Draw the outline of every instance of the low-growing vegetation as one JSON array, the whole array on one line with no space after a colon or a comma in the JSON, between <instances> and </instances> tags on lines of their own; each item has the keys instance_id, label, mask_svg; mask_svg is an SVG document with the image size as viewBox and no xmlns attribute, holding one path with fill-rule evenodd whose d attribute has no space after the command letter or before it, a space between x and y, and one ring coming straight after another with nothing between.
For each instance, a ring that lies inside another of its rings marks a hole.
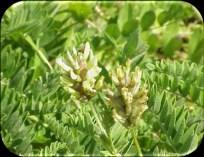
<instances>
[{"instance_id":1,"label":"low-growing vegetation","mask_svg":"<svg viewBox=\"0 0 204 157\"><path fill-rule=\"evenodd\" d=\"M1 134L3 142L10 152L23 156L55 156L59 155L76 156L82 155L105 156L126 156L130 155L139 156L182 156L193 152L198 146L203 138L204 130L204 48L203 20L197 10L190 4L183 2L124 2L20 2L13 5L7 10L1 20Z\"/></svg>"}]
</instances>

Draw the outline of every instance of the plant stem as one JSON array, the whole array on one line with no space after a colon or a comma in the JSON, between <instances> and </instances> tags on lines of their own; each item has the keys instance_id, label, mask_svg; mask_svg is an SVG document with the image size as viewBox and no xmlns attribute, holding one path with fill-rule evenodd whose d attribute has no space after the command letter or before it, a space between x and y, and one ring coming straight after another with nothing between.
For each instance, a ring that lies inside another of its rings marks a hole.
<instances>
[{"instance_id":1,"label":"plant stem","mask_svg":"<svg viewBox=\"0 0 204 157\"><path fill-rule=\"evenodd\" d=\"M99 117L98 116L97 112L93 104L94 103L90 103L91 109L93 113L97 123L98 123L98 125L102 132L103 132L106 143L108 143L107 148L105 148L111 152L111 153L115 155L116 153L116 151L113 144L112 140L106 130L103 126Z\"/></svg>"},{"instance_id":2,"label":"plant stem","mask_svg":"<svg viewBox=\"0 0 204 157\"><path fill-rule=\"evenodd\" d=\"M39 57L42 61L44 63L48 66L51 71L53 70L52 66L51 65L43 53L35 44L32 39L29 35L25 34L24 36L26 41L28 42L26 43L30 43L29 44L38 55Z\"/></svg>"},{"instance_id":3,"label":"plant stem","mask_svg":"<svg viewBox=\"0 0 204 157\"><path fill-rule=\"evenodd\" d=\"M91 108L91 109L93 113L95 118L96 118L96 122L97 122L99 127L105 136L107 137L107 135L106 131L101 123L99 118L97 114L94 106L93 107L93 103L90 104Z\"/></svg>"},{"instance_id":4,"label":"plant stem","mask_svg":"<svg viewBox=\"0 0 204 157\"><path fill-rule=\"evenodd\" d=\"M143 155L139 144L137 139L137 135L133 127L131 130L131 131L134 143L135 147L136 150L139 156L139 157L143 157Z\"/></svg>"}]
</instances>

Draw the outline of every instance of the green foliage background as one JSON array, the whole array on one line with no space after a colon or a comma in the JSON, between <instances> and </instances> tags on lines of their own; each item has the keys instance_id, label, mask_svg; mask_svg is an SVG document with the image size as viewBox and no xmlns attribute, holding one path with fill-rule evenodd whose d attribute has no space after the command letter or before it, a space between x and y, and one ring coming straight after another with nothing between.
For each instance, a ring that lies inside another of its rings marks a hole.
<instances>
[{"instance_id":1,"label":"green foliage background","mask_svg":"<svg viewBox=\"0 0 204 157\"><path fill-rule=\"evenodd\" d=\"M137 64L143 71L142 81L148 84L149 108L143 115L136 129L138 139L143 155L171 155L178 156L190 153L196 149L203 137L204 129L204 47L203 20L193 6L183 2L136 2L132 3L122 2L93 2L89 3L73 2L20 2L10 7L5 13L1 21L1 137L6 147L16 154L25 156L32 155L112 155L120 154L125 155L137 155L130 130L126 129L111 117L111 108L104 99L104 93L99 93L88 102L81 103L81 110L77 109L70 99L70 94L64 90L59 80L59 71L55 64L55 58L73 47L77 47L82 43L89 41L103 71L99 74L104 76L107 83L111 82L109 72L117 63L123 64L130 57L133 61L133 69ZM107 139L104 135L98 124L97 119L109 135ZM95 109L96 115L91 112L92 105Z\"/></svg>"}]
</instances>

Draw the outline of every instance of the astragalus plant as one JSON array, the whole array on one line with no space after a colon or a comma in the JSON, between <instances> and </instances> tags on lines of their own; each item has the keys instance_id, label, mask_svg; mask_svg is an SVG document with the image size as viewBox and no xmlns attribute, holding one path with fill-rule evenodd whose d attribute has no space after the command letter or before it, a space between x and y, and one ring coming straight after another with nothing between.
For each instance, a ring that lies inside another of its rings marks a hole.
<instances>
[{"instance_id":1,"label":"astragalus plant","mask_svg":"<svg viewBox=\"0 0 204 157\"><path fill-rule=\"evenodd\" d=\"M21 156L182 156L193 152L199 145L203 137L204 131L204 59L203 55L204 49L203 21L197 11L190 5L183 2L151 2L147 3L139 2L19 2L10 7L1 18L1 125L1 137L8 150Z\"/></svg>"}]
</instances>

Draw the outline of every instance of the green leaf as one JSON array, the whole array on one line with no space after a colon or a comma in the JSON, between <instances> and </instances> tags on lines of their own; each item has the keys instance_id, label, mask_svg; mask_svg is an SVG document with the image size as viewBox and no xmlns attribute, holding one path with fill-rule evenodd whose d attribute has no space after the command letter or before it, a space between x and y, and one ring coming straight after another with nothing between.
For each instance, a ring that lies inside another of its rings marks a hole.
<instances>
[{"instance_id":1,"label":"green leaf","mask_svg":"<svg viewBox=\"0 0 204 157\"><path fill-rule=\"evenodd\" d=\"M131 57L136 53L136 49L138 45L138 39L139 41L138 37L139 39L138 34L138 30L137 30L133 32L129 37L127 42L124 47L122 55L124 57Z\"/></svg>"},{"instance_id":2,"label":"green leaf","mask_svg":"<svg viewBox=\"0 0 204 157\"><path fill-rule=\"evenodd\" d=\"M189 93L193 101L195 101L199 98L200 92L199 88L194 86L191 86Z\"/></svg>"},{"instance_id":3,"label":"green leaf","mask_svg":"<svg viewBox=\"0 0 204 157\"><path fill-rule=\"evenodd\" d=\"M143 30L147 30L151 25L153 25L154 22L156 18L156 16L154 12L155 11L147 11L143 16L141 19L141 25Z\"/></svg>"},{"instance_id":4,"label":"green leaf","mask_svg":"<svg viewBox=\"0 0 204 157\"><path fill-rule=\"evenodd\" d=\"M132 59L131 64L131 68L133 69L141 62L145 55L145 51L144 53L141 53L137 55Z\"/></svg>"},{"instance_id":5,"label":"green leaf","mask_svg":"<svg viewBox=\"0 0 204 157\"><path fill-rule=\"evenodd\" d=\"M121 148L125 145L122 145L127 142L127 138L126 140L125 138L127 134L127 131L123 126L118 123L115 123L112 128L111 135L111 136L113 139L114 145ZM118 129L118 130L116 133L115 130Z\"/></svg>"},{"instance_id":6,"label":"green leaf","mask_svg":"<svg viewBox=\"0 0 204 157\"><path fill-rule=\"evenodd\" d=\"M186 120L183 120L180 125L179 128L179 130L177 130L176 129L175 134L173 138L173 142L175 145L176 146L180 146L181 142L180 143L180 139L183 134L185 130L184 131L185 127L185 124L186 126L185 121Z\"/></svg>"},{"instance_id":7,"label":"green leaf","mask_svg":"<svg viewBox=\"0 0 204 157\"><path fill-rule=\"evenodd\" d=\"M145 63L146 68L152 71L153 70L155 69L155 65L151 63L147 63L146 65Z\"/></svg>"},{"instance_id":8,"label":"green leaf","mask_svg":"<svg viewBox=\"0 0 204 157\"><path fill-rule=\"evenodd\" d=\"M198 42L196 47L194 51L193 52L190 57L192 61L197 62L201 61L200 60L204 55L203 51L204 53L204 43L203 45L204 41L204 38ZM203 33L202 34L203 36Z\"/></svg>"},{"instance_id":9,"label":"green leaf","mask_svg":"<svg viewBox=\"0 0 204 157\"><path fill-rule=\"evenodd\" d=\"M201 91L200 94L199 99L200 100L196 101L204 107L204 91Z\"/></svg>"},{"instance_id":10,"label":"green leaf","mask_svg":"<svg viewBox=\"0 0 204 157\"><path fill-rule=\"evenodd\" d=\"M191 145L189 149L189 152L193 152L197 147L199 142L198 137L199 136L195 134L193 137L192 142L191 140Z\"/></svg>"},{"instance_id":11,"label":"green leaf","mask_svg":"<svg viewBox=\"0 0 204 157\"><path fill-rule=\"evenodd\" d=\"M93 154L94 150L96 146L96 141L92 139L91 139L87 149L87 153L89 154Z\"/></svg>"},{"instance_id":12,"label":"green leaf","mask_svg":"<svg viewBox=\"0 0 204 157\"><path fill-rule=\"evenodd\" d=\"M125 23L127 23L128 20L132 18L132 14L131 5L126 3L124 6L123 5L121 9L120 9L117 21L118 26L121 32L123 30Z\"/></svg>"},{"instance_id":13,"label":"green leaf","mask_svg":"<svg viewBox=\"0 0 204 157\"><path fill-rule=\"evenodd\" d=\"M49 140L49 138L45 136L45 131L43 127L42 130L37 131L35 134L34 138L33 139L33 143L44 144L42 143L47 143Z\"/></svg>"},{"instance_id":14,"label":"green leaf","mask_svg":"<svg viewBox=\"0 0 204 157\"><path fill-rule=\"evenodd\" d=\"M160 93L157 93L156 97L154 102L153 109L155 113L159 113L160 112L161 104L162 106L161 102L162 104L162 100L164 93L163 91L160 95Z\"/></svg>"},{"instance_id":15,"label":"green leaf","mask_svg":"<svg viewBox=\"0 0 204 157\"><path fill-rule=\"evenodd\" d=\"M203 32L203 29L199 27L197 27L192 30L192 34L189 40L188 49L190 51L188 51L190 55L193 55L194 51L195 53L196 48L200 41L202 41L203 35L202 36Z\"/></svg>"},{"instance_id":16,"label":"green leaf","mask_svg":"<svg viewBox=\"0 0 204 157\"><path fill-rule=\"evenodd\" d=\"M123 151L121 153L125 155L126 154L128 153L133 144L133 140L129 140L128 142L121 151Z\"/></svg>"},{"instance_id":17,"label":"green leaf","mask_svg":"<svg viewBox=\"0 0 204 157\"><path fill-rule=\"evenodd\" d=\"M115 39L117 39L120 35L120 33L117 25L115 24L109 24L109 26L108 24L105 30L105 31L107 34Z\"/></svg>"},{"instance_id":18,"label":"green leaf","mask_svg":"<svg viewBox=\"0 0 204 157\"><path fill-rule=\"evenodd\" d=\"M171 39L170 40L164 48L164 54L167 56L173 56L175 53L175 51L180 49L182 45L182 41L178 38L176 37L174 37Z\"/></svg>"},{"instance_id":19,"label":"green leaf","mask_svg":"<svg viewBox=\"0 0 204 157\"><path fill-rule=\"evenodd\" d=\"M167 101L167 99L162 105L161 111L160 114L160 119L162 122L169 123L167 122L168 118L167 116L169 115L167 115L168 109L169 106L167 105L169 105Z\"/></svg>"},{"instance_id":20,"label":"green leaf","mask_svg":"<svg viewBox=\"0 0 204 157\"><path fill-rule=\"evenodd\" d=\"M134 19L130 19L132 20L128 20L124 25L122 30L122 34L125 36L127 36L131 34L133 32L138 29L138 21Z\"/></svg>"},{"instance_id":21,"label":"green leaf","mask_svg":"<svg viewBox=\"0 0 204 157\"><path fill-rule=\"evenodd\" d=\"M178 131L178 132L182 130L181 126L183 125L181 124L185 124L185 121L187 112L186 111L182 111L182 112L177 119L175 126L176 126L176 131Z\"/></svg>"},{"instance_id":22,"label":"green leaf","mask_svg":"<svg viewBox=\"0 0 204 157\"><path fill-rule=\"evenodd\" d=\"M178 18L182 17L183 11L183 5L180 5L175 3L173 4L169 7L168 13L168 17L166 18L173 19L180 19Z\"/></svg>"},{"instance_id":23,"label":"green leaf","mask_svg":"<svg viewBox=\"0 0 204 157\"><path fill-rule=\"evenodd\" d=\"M173 108L173 111L170 115L170 120L168 128L168 131L167 131L170 136L171 134L171 138L174 138L172 136L175 130L175 126L176 116L176 109Z\"/></svg>"},{"instance_id":24,"label":"green leaf","mask_svg":"<svg viewBox=\"0 0 204 157\"><path fill-rule=\"evenodd\" d=\"M151 52L151 53L156 51L160 44L159 36L157 34L151 33L151 35L148 31L147 38L147 43L149 46L149 50L147 51Z\"/></svg>"},{"instance_id":25,"label":"green leaf","mask_svg":"<svg viewBox=\"0 0 204 157\"><path fill-rule=\"evenodd\" d=\"M69 11L71 11L73 15L76 20L81 21L85 20L92 12L92 4L82 3L70 3L68 7Z\"/></svg>"},{"instance_id":26,"label":"green leaf","mask_svg":"<svg viewBox=\"0 0 204 157\"><path fill-rule=\"evenodd\" d=\"M183 145L184 146L180 147L179 151L183 153L187 153L189 150L191 146L192 141L193 143L193 138L195 133L194 130L196 126L197 125L192 125L191 127L190 125L190 129L189 127L186 132L185 131L184 136L183 134L181 138L180 138Z\"/></svg>"},{"instance_id":27,"label":"green leaf","mask_svg":"<svg viewBox=\"0 0 204 157\"><path fill-rule=\"evenodd\" d=\"M166 23L169 19L167 18L168 16L168 12L166 11L162 11L158 16L158 21L160 25L162 25Z\"/></svg>"}]
</instances>

